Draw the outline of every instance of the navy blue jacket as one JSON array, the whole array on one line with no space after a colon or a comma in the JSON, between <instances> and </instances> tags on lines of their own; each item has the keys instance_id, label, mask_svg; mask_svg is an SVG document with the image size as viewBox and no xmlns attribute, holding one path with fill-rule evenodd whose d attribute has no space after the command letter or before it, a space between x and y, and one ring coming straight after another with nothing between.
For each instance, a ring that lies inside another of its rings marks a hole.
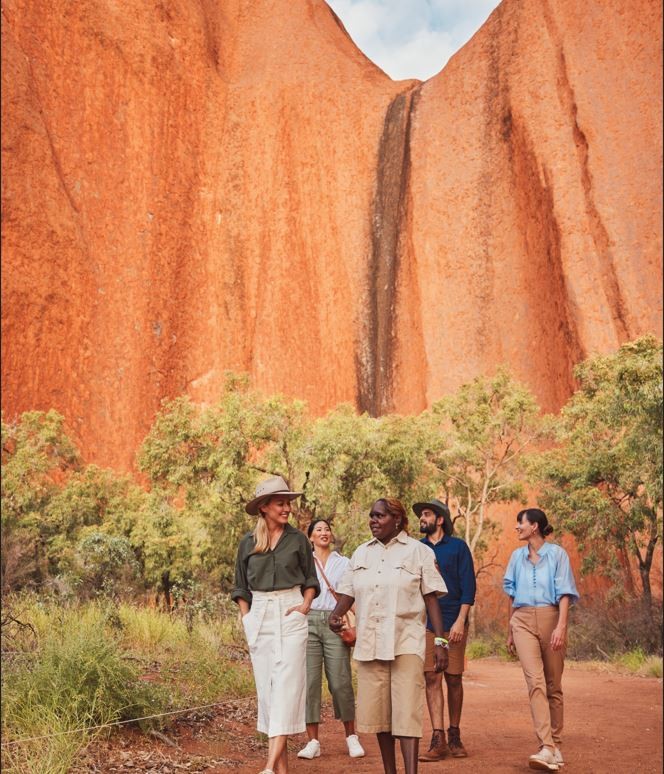
<instances>
[{"instance_id":1,"label":"navy blue jacket","mask_svg":"<svg viewBox=\"0 0 664 774\"><path fill-rule=\"evenodd\" d=\"M447 595L440 597L438 601L442 614L445 632L448 631L456 620L462 604L474 605L476 589L476 582L473 561L470 551L465 541L458 538L445 535L436 545L432 544L426 536L420 541L430 547L434 552L437 564L448 590ZM427 628L433 632L433 628L427 616Z\"/></svg>"}]
</instances>

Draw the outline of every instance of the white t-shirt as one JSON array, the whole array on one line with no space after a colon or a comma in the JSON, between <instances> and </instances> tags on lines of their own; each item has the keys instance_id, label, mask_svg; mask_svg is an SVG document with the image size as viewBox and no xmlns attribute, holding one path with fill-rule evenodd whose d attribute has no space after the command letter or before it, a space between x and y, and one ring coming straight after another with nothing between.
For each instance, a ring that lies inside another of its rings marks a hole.
<instances>
[{"instance_id":1,"label":"white t-shirt","mask_svg":"<svg viewBox=\"0 0 664 774\"><path fill-rule=\"evenodd\" d=\"M323 569L327 578L335 591L350 563L349 559L341 555L336 551L332 551ZM331 593L327 584L323 578L320 571L317 560L314 561L320 587L320 594L312 601L311 610L317 610L332 611L336 605L336 601Z\"/></svg>"}]
</instances>

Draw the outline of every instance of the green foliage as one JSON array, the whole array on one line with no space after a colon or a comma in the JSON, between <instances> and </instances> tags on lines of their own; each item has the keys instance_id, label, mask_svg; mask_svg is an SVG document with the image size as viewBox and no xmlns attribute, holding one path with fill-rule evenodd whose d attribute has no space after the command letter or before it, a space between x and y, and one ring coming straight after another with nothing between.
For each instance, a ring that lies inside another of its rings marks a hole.
<instances>
[{"instance_id":1,"label":"green foliage","mask_svg":"<svg viewBox=\"0 0 664 774\"><path fill-rule=\"evenodd\" d=\"M54 737L60 731L86 728L90 726L251 695L254 689L247 653L235 644L242 639L236 610L225 606L197 612L191 627L181 616L124 604L117 607L102 600L63 607L59 601L42 596L8 597L4 604L18 620L30 623L32 628L15 628L12 635L3 624L3 643L11 642L12 656L3 653L2 688L2 742L46 735L50 738L3 748L3 770L19 772L68 772L80 751L97 731ZM143 728L165 725L169 718L140 723Z\"/></svg>"},{"instance_id":2,"label":"green foliage","mask_svg":"<svg viewBox=\"0 0 664 774\"><path fill-rule=\"evenodd\" d=\"M492 504L523 500L524 495L522 459L525 451L543 434L543 425L535 399L527 388L514 380L505 369L501 369L492 377L479 377L459 389L455 394L438 401L426 415L432 427L445 442L433 447L430 459L435 471L441 498L451 504L454 518L461 521L461 534L469 545L478 573L483 569L487 550L497 530L497 524L489 518L489 510Z\"/></svg>"},{"instance_id":3,"label":"green foliage","mask_svg":"<svg viewBox=\"0 0 664 774\"><path fill-rule=\"evenodd\" d=\"M7 750L8 757L2 764L15 771L66 771L73 759L94 732L86 732L57 737L57 733L151 714L165 708L167 699L163 689L140 681L137 664L124 658L116 633L108 629L104 607L95 606L79 610L50 608L47 616L42 615L36 650L19 649L14 660L2 665L2 711L3 741L10 742L14 740L43 735L53 738L15 745ZM20 605L23 620L29 620L31 604Z\"/></svg>"},{"instance_id":4,"label":"green foliage","mask_svg":"<svg viewBox=\"0 0 664 774\"><path fill-rule=\"evenodd\" d=\"M109 596L115 596L121 587L127 584L137 575L138 565L129 540L122 536L114 536L101 532L93 531L82 537L78 544L76 552L77 563L80 571L80 583L84 589Z\"/></svg>"},{"instance_id":5,"label":"green foliage","mask_svg":"<svg viewBox=\"0 0 664 774\"><path fill-rule=\"evenodd\" d=\"M24 413L17 422L7 423L2 419L2 474L1 485L2 541L1 564L3 593L13 588L27 584L39 584L48 571L42 536L42 514L59 489L59 478L79 465L78 452L64 430L64 418L53 410L47 412L34 411Z\"/></svg>"},{"instance_id":6,"label":"green foliage","mask_svg":"<svg viewBox=\"0 0 664 774\"><path fill-rule=\"evenodd\" d=\"M535 478L542 486L541 504L554 515L563 529L575 535L584 558L583 571L603 571L615 580L624 579L628 592L634 589L630 567L630 556L636 560L641 578L641 590L646 602L651 599L650 576L655 547L662 535L662 344L651 335L622 346L616 354L591 358L578 366L575 372L580 387L563 410L555 429L557 447L534 458L532 468Z\"/></svg>"}]
</instances>

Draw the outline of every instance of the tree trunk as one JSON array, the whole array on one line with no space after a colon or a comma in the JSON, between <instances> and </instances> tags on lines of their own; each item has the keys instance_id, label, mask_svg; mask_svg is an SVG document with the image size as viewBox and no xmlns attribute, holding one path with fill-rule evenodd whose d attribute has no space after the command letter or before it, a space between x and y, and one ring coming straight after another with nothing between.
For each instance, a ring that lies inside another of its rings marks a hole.
<instances>
[{"instance_id":1,"label":"tree trunk","mask_svg":"<svg viewBox=\"0 0 664 774\"><path fill-rule=\"evenodd\" d=\"M172 597L171 593L172 585L170 578L170 570L165 570L161 576L161 592L163 593L165 612L172 612Z\"/></svg>"}]
</instances>

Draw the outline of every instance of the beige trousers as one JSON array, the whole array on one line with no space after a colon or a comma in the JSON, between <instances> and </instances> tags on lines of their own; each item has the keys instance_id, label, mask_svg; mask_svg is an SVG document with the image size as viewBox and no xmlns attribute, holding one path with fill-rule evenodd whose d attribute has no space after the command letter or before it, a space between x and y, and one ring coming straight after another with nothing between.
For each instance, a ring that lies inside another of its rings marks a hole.
<instances>
[{"instance_id":1,"label":"beige trousers","mask_svg":"<svg viewBox=\"0 0 664 774\"><path fill-rule=\"evenodd\" d=\"M510 621L512 635L528 688L532 718L540 746L559 747L561 743L561 734L563 727L563 704L562 677L564 666L565 648L554 652L550 645L551 635L558 622L559 611L557 606L521 607L515 610Z\"/></svg>"}]
</instances>

